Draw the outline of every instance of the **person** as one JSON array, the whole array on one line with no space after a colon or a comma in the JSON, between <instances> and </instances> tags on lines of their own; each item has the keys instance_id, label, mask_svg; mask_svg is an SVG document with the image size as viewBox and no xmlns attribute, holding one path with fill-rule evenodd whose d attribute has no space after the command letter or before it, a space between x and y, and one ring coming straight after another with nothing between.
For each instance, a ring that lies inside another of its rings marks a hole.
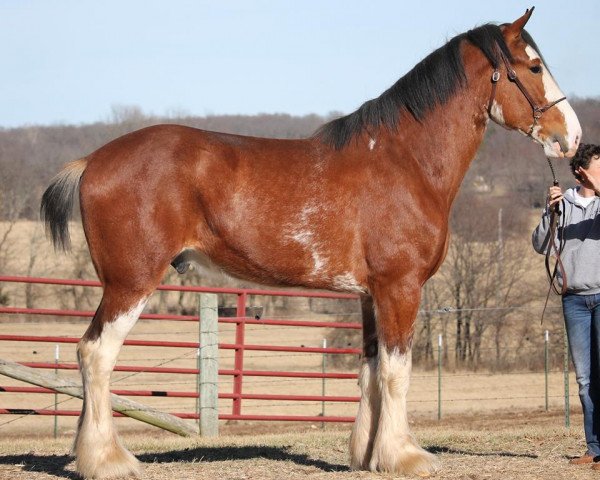
<instances>
[{"instance_id":1,"label":"person","mask_svg":"<svg viewBox=\"0 0 600 480\"><path fill-rule=\"evenodd\" d=\"M600 191L600 145L581 144L569 164L578 185L563 192L559 186L553 186L548 189L547 203L540 222L532 236L533 247L539 253L545 254L552 240L563 246L560 255L564 271L557 269L557 282L563 292L562 297L563 313L583 411L584 427L587 450L583 455L569 460L573 464L591 464L593 469L600 470ZM554 240L549 238L550 231L551 213L558 203L560 212Z\"/></svg>"}]
</instances>

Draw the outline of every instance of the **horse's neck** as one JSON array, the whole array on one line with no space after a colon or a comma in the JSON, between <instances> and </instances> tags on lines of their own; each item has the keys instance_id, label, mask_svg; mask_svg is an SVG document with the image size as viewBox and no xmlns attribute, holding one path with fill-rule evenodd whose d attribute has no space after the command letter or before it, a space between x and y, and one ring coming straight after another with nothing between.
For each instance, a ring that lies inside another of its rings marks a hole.
<instances>
[{"instance_id":1,"label":"horse's neck","mask_svg":"<svg viewBox=\"0 0 600 480\"><path fill-rule=\"evenodd\" d=\"M462 181L483 140L488 118L485 110L486 100L486 85L479 85L459 92L445 104L430 112L421 123L411 119L405 123L406 128L400 127L401 132L389 140L397 143L398 156L411 157L418 166L418 170L423 176L423 180L432 195L438 197L441 203L450 207L460 187Z\"/></svg>"}]
</instances>

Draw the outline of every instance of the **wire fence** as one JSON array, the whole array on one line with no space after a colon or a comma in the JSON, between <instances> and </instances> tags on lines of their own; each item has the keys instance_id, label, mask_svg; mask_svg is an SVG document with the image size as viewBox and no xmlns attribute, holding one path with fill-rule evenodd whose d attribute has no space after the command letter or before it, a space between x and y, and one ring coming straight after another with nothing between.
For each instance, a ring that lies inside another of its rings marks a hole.
<instances>
[{"instance_id":1,"label":"wire fence","mask_svg":"<svg viewBox=\"0 0 600 480\"><path fill-rule=\"evenodd\" d=\"M248 289L226 289L162 285L162 292L213 293L235 305L235 317L219 317L219 419L226 421L304 421L318 424L353 421L359 398L356 369L360 352L360 325L356 296L316 292L291 292ZM541 343L523 348L543 359L543 369L536 371L493 372L461 371L446 364L448 336L438 335L430 356L434 366L413 371L408 402L411 411L438 419L452 414L503 409L565 410L565 425L569 425L570 402L575 395L566 358L562 368L556 368L551 355L565 355L565 349L556 350L562 342L552 342L547 330ZM126 341L111 381L112 393L128 397L147 397L144 402L180 417L198 421L200 417L198 379L201 368L198 362L199 342L198 315L169 313L145 313ZM93 311L53 308L30 308L15 305L0 307L0 356L30 367L55 371L78 379L75 349ZM79 414L81 401L42 387L34 387L7 379L0 382L0 414L10 415L0 422L0 428L5 429L36 417L52 417L55 435L59 431L58 416L73 417ZM248 307L258 304L266 297L317 299L336 303L315 314L276 312L272 315L247 316ZM60 294L60 288L75 285L96 290L98 282L0 276L0 283L50 285ZM350 343L342 347L328 345L329 333L338 330L357 333ZM439 316L455 314L457 309L441 308L425 311ZM350 370L337 367L333 359L347 357ZM341 301L350 304L337 313L332 313ZM492 346L480 346L480 351L493 350ZM513 310L521 307L504 307Z\"/></svg>"}]
</instances>

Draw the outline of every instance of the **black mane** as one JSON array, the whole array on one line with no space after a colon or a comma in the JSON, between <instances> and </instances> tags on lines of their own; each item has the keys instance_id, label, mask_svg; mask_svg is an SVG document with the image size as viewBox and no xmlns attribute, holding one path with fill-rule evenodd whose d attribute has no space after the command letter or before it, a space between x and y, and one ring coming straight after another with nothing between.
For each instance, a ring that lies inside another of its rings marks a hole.
<instances>
[{"instance_id":1,"label":"black mane","mask_svg":"<svg viewBox=\"0 0 600 480\"><path fill-rule=\"evenodd\" d=\"M464 86L466 79L460 49L461 43L466 40L480 49L489 60L494 69L498 66L500 59L496 46L501 49L509 60L514 60L498 25L486 24L454 37L444 45L430 54L377 98L367 101L353 113L334 120L322 126L314 135L325 143L339 150L348 144L353 137L365 129L370 132L384 126L391 130L397 129L401 112L406 111L419 121L423 119L426 114L437 106L443 104L454 95L458 87ZM537 51L537 46L532 45Z\"/></svg>"}]
</instances>

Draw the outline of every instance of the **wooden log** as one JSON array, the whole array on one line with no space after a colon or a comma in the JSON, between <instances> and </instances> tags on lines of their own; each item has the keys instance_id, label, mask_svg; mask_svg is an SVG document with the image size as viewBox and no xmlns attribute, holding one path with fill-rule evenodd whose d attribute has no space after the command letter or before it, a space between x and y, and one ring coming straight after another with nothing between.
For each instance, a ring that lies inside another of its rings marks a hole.
<instances>
[{"instance_id":1,"label":"wooden log","mask_svg":"<svg viewBox=\"0 0 600 480\"><path fill-rule=\"evenodd\" d=\"M183 420L167 413L159 411L134 401L116 395L111 393L112 410L135 419L182 436L193 436L197 434L192 426ZM44 372L6 360L0 358L0 374L22 381L51 389L57 392L83 399L83 389L81 385L52 372Z\"/></svg>"},{"instance_id":2,"label":"wooden log","mask_svg":"<svg viewBox=\"0 0 600 480\"><path fill-rule=\"evenodd\" d=\"M218 369L219 365L218 354L218 298L216 294L202 293L200 297L200 373L199 377L200 417L200 435L210 437L218 436Z\"/></svg>"}]
</instances>

